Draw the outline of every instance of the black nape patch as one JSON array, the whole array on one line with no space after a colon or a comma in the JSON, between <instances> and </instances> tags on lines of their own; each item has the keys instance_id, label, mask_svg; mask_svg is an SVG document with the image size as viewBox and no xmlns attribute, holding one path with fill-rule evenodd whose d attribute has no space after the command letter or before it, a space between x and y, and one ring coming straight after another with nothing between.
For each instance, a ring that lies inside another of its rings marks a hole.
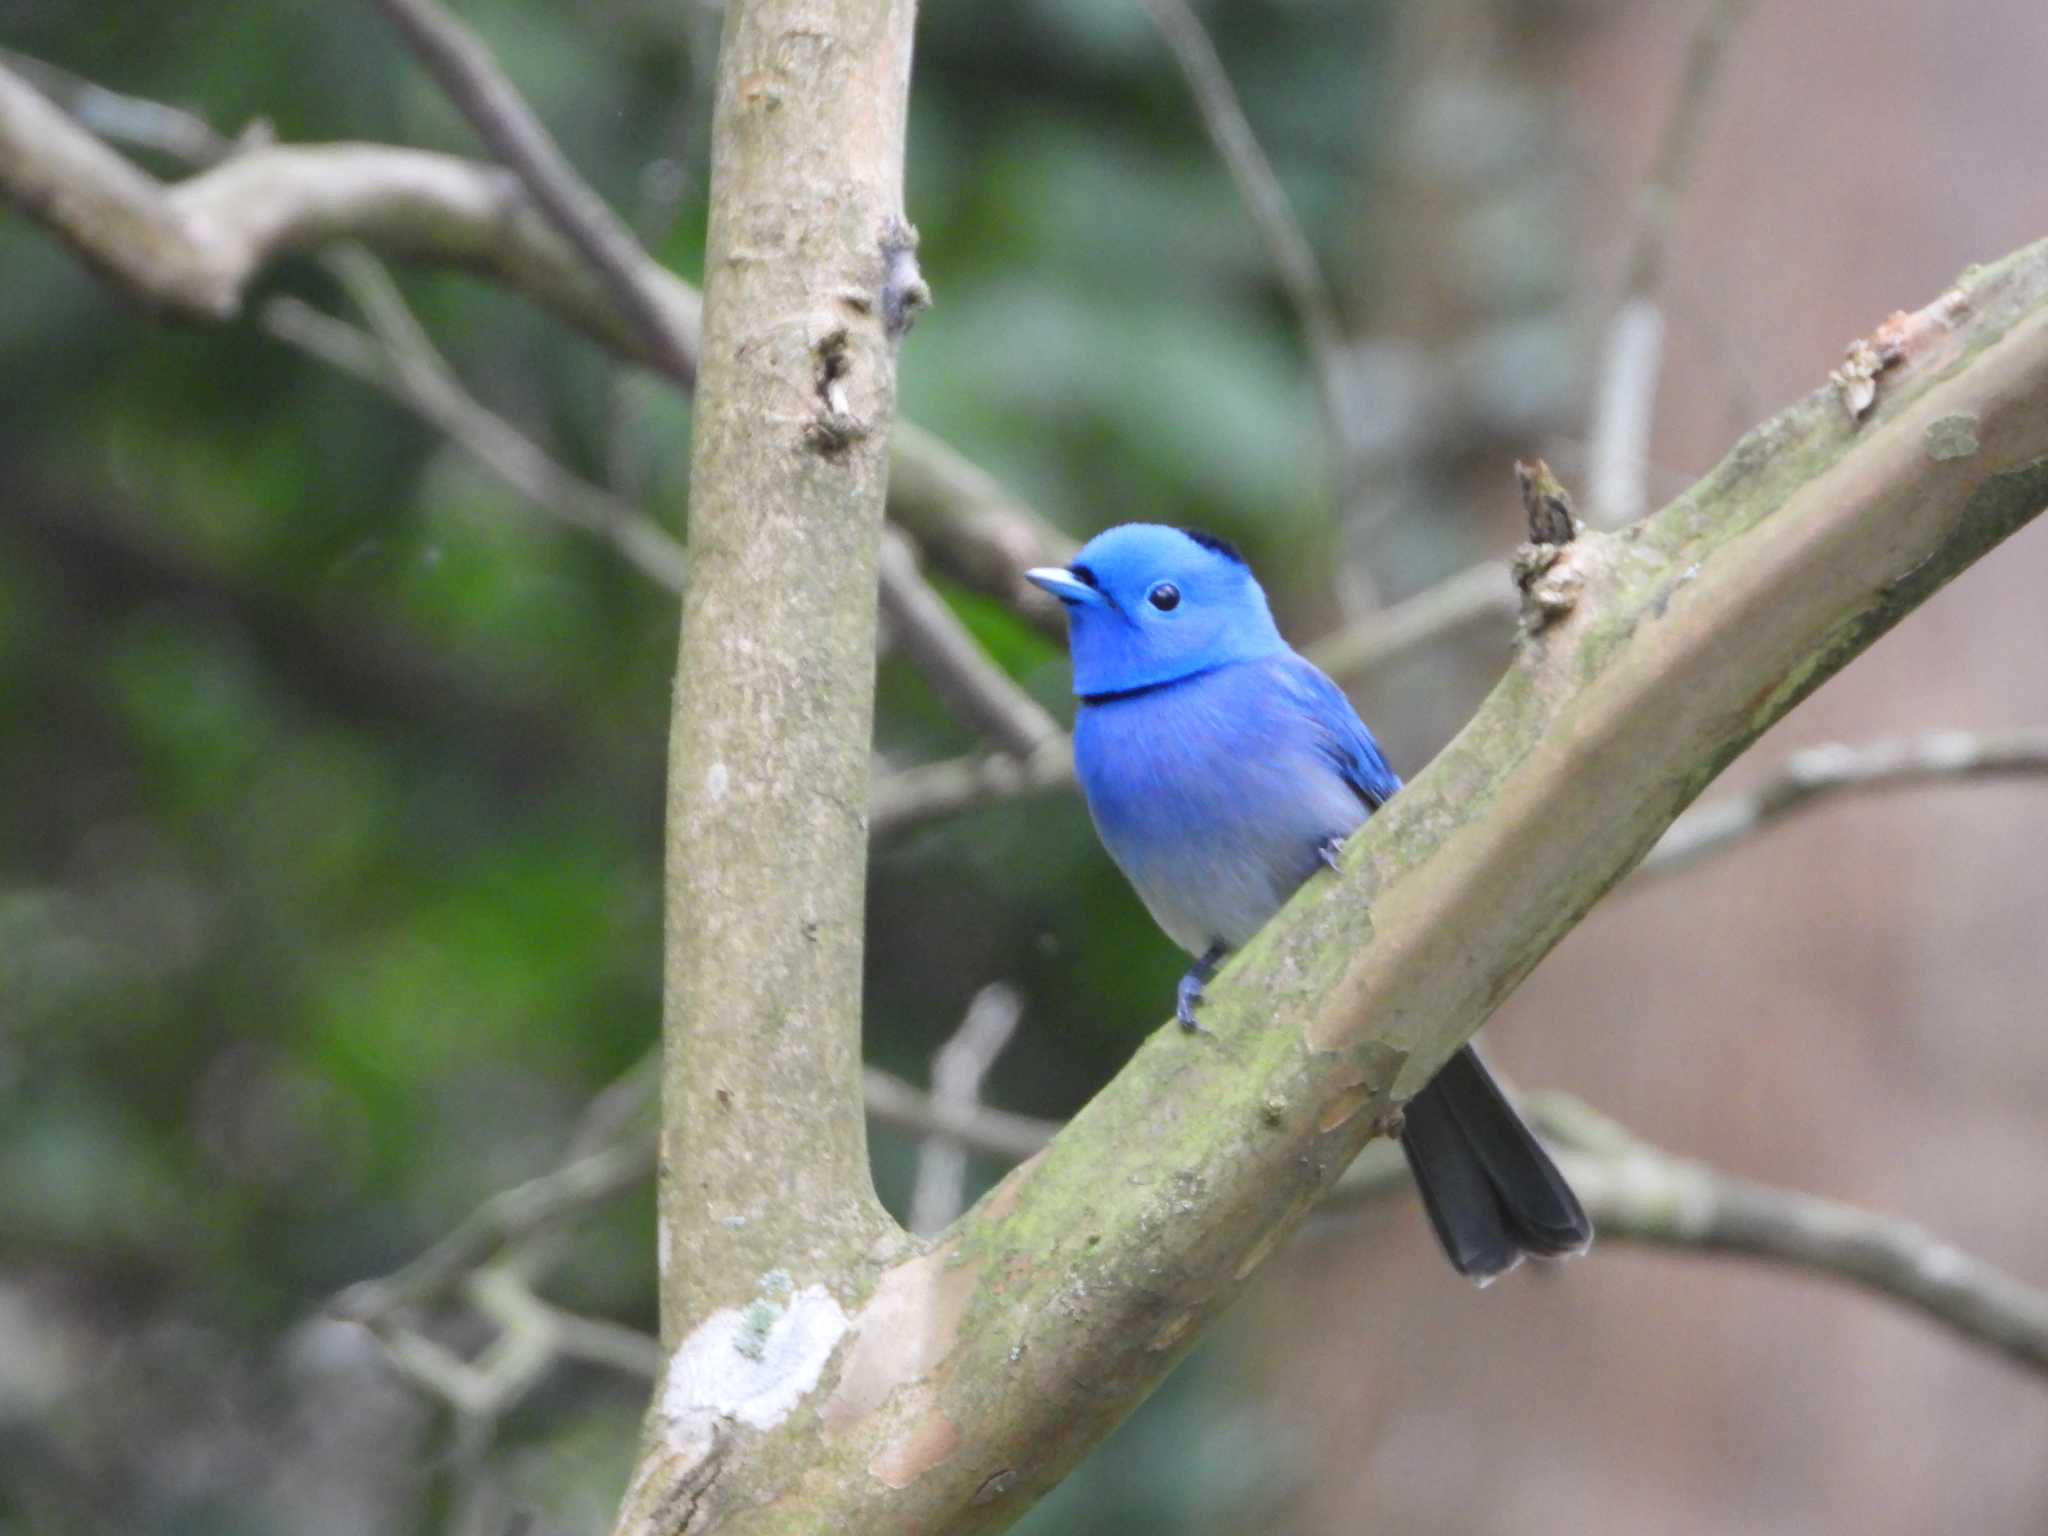
<instances>
[{"instance_id":1,"label":"black nape patch","mask_svg":"<svg viewBox=\"0 0 2048 1536\"><path fill-rule=\"evenodd\" d=\"M1068 568L1068 574L1087 587L1100 590L1100 583L1092 568L1082 563L1075 563Z\"/></svg>"},{"instance_id":2,"label":"black nape patch","mask_svg":"<svg viewBox=\"0 0 2048 1536\"><path fill-rule=\"evenodd\" d=\"M1241 552L1232 542L1217 535L1193 528L1181 528L1181 532L1200 546L1219 554L1231 561L1242 566L1249 564Z\"/></svg>"}]
</instances>

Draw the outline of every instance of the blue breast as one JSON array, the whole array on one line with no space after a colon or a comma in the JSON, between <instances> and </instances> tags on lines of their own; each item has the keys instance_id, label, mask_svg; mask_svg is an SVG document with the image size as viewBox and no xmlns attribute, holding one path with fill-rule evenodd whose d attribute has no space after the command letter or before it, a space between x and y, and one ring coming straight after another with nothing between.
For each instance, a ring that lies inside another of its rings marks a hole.
<instances>
[{"instance_id":1,"label":"blue breast","mask_svg":"<svg viewBox=\"0 0 2048 1536\"><path fill-rule=\"evenodd\" d=\"M1290 654L1222 667L1154 690L1083 706L1074 737L1078 777L1100 837L1160 925L1179 946L1198 955L1216 943L1232 949L1247 941L1318 866L1318 846L1328 838L1346 836L1369 815L1369 803L1344 770L1343 726L1364 733L1345 704L1343 723L1328 720L1329 705L1318 689L1336 690Z\"/></svg>"}]
</instances>

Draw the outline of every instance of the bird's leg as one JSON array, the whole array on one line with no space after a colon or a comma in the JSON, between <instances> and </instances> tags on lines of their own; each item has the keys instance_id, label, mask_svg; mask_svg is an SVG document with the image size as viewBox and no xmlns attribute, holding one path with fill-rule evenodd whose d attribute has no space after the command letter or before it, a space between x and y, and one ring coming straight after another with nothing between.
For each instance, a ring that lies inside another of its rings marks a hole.
<instances>
[{"instance_id":1,"label":"bird's leg","mask_svg":"<svg viewBox=\"0 0 2048 1536\"><path fill-rule=\"evenodd\" d=\"M1202 1000L1204 984L1211 978L1227 952L1225 946L1219 942L1212 945L1194 962L1178 984L1176 1017L1185 1031L1200 1032L1201 1028L1195 1017L1195 1005Z\"/></svg>"},{"instance_id":2,"label":"bird's leg","mask_svg":"<svg viewBox=\"0 0 2048 1536\"><path fill-rule=\"evenodd\" d=\"M1342 849L1346 840L1344 836L1334 834L1320 841L1316 848L1317 859L1331 872L1340 872L1340 858Z\"/></svg>"}]
</instances>

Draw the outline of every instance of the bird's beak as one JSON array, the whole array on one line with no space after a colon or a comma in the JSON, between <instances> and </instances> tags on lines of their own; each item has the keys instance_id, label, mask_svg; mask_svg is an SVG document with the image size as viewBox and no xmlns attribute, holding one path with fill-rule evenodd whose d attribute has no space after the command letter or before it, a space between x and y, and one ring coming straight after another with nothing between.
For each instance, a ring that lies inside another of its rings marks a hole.
<instances>
[{"instance_id":1,"label":"bird's beak","mask_svg":"<svg viewBox=\"0 0 2048 1536\"><path fill-rule=\"evenodd\" d=\"M1077 579L1065 568L1054 567L1031 568L1024 573L1026 579L1067 605L1099 605L1103 600L1101 593L1095 588Z\"/></svg>"}]
</instances>

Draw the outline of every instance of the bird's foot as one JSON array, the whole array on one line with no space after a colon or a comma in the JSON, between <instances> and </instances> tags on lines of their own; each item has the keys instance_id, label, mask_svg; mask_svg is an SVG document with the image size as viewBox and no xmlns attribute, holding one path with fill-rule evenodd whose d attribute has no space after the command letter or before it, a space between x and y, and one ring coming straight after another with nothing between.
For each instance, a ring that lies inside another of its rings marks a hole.
<instances>
[{"instance_id":1,"label":"bird's foot","mask_svg":"<svg viewBox=\"0 0 2048 1536\"><path fill-rule=\"evenodd\" d=\"M1332 872L1341 872L1340 856L1345 841L1343 837L1334 835L1324 839L1317 845L1316 852L1319 862Z\"/></svg>"},{"instance_id":2,"label":"bird's foot","mask_svg":"<svg viewBox=\"0 0 2048 1536\"><path fill-rule=\"evenodd\" d=\"M1227 952L1221 943L1216 943L1203 953L1180 980L1177 991L1176 1017L1184 1030L1191 1033L1207 1033L1195 1018L1195 1007L1203 999L1203 986L1211 977Z\"/></svg>"}]
</instances>

